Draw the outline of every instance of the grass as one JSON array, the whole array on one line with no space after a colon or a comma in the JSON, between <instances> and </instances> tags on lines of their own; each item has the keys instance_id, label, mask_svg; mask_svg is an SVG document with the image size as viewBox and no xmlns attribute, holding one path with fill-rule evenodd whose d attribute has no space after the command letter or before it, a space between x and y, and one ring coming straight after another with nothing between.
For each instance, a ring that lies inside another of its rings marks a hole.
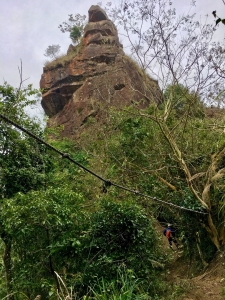
<instances>
[{"instance_id":1,"label":"grass","mask_svg":"<svg viewBox=\"0 0 225 300\"><path fill-rule=\"evenodd\" d=\"M57 295L53 295L53 299L62 300L82 299L83 300L146 300L153 299L149 295L142 290L141 285L141 280L135 278L134 274L132 270L127 270L126 272L118 271L117 278L109 282L102 278L93 286L89 286L89 292L85 295L80 297L76 295L76 291L73 288L69 289L64 282L60 276L55 272L58 280L59 286L59 291L57 291Z\"/></svg>"},{"instance_id":2,"label":"grass","mask_svg":"<svg viewBox=\"0 0 225 300\"><path fill-rule=\"evenodd\" d=\"M76 53L74 52L72 52L67 55L68 54L63 54L59 56L55 59L51 61L48 61L50 60L44 62L45 69L52 69L58 67L62 67L64 66L71 61L72 58L76 56Z\"/></svg>"},{"instance_id":3,"label":"grass","mask_svg":"<svg viewBox=\"0 0 225 300\"><path fill-rule=\"evenodd\" d=\"M74 51L73 51L68 54L63 54L59 56L55 59L50 61L48 60L44 62L45 69L53 69L58 67L62 67L64 66L72 60L79 52L82 48L83 46L83 42L81 39L81 42L75 47Z\"/></svg>"}]
</instances>

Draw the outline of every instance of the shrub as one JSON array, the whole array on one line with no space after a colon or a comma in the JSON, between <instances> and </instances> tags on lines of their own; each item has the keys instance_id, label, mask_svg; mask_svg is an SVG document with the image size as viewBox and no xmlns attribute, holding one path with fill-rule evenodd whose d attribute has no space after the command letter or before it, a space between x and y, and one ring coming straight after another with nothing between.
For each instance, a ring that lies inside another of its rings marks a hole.
<instances>
[{"instance_id":1,"label":"shrub","mask_svg":"<svg viewBox=\"0 0 225 300\"><path fill-rule=\"evenodd\" d=\"M151 221L140 207L135 204L125 202L121 204L105 199L100 205L99 211L93 213L91 217L89 238L90 246L88 253L88 261L83 279L83 284L89 285L95 283L97 278L103 278L108 281L115 279L119 268L121 268L125 271L129 269L136 274L138 278L148 278L151 282L151 276L155 271L152 267L151 260L156 259L157 253L157 238Z\"/></svg>"}]
</instances>

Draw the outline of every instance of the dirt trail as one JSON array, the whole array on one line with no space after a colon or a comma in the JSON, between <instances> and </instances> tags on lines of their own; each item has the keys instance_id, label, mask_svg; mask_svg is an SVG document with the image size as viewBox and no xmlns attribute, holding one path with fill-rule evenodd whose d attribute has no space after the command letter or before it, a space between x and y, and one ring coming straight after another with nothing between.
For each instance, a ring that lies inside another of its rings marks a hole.
<instances>
[{"instance_id":1,"label":"dirt trail","mask_svg":"<svg viewBox=\"0 0 225 300\"><path fill-rule=\"evenodd\" d=\"M168 242L166 238L162 237L163 247L168 257L171 262L165 269L165 275L166 279L175 287L183 291L180 296L175 297L174 299L181 300L225 300L225 251L217 254L217 255L205 270L202 271L202 274L195 277L192 276L191 271L191 267L187 261L183 256L183 252L182 249L175 251L175 245L174 247L174 251L168 248ZM163 228L160 224L156 224L157 230L162 233Z\"/></svg>"},{"instance_id":2,"label":"dirt trail","mask_svg":"<svg viewBox=\"0 0 225 300\"><path fill-rule=\"evenodd\" d=\"M187 296L183 298L184 300L201 299L207 300L211 299L216 300L220 300L225 299L225 258L224 253L222 253L217 255L217 256L211 263L205 272L201 275L190 279L191 287L191 289Z\"/></svg>"}]
</instances>

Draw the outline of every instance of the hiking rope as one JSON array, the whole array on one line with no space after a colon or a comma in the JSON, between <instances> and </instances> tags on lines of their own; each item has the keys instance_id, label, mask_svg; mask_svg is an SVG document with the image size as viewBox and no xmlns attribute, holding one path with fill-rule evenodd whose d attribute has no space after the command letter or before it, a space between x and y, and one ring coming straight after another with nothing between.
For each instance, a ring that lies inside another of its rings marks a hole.
<instances>
[{"instance_id":1,"label":"hiking rope","mask_svg":"<svg viewBox=\"0 0 225 300\"><path fill-rule=\"evenodd\" d=\"M133 190L127 187L119 185L109 180L105 179L94 172L73 159L72 159L68 153L64 153L51 145L22 126L16 123L4 115L0 113L0 118L14 126L36 140L40 143L45 145L49 148L61 155L63 159L64 158L67 159L81 168L87 172L91 174L102 181L103 181L104 187L103 186L103 191L107 192L107 187L113 186L118 188L129 192L143 197L148 198L166 205L183 210L195 213L207 215L209 213L205 211L198 211L193 209L186 208L160 199L156 198L142 193L136 190ZM205 210L205 208L201 208L203 209Z\"/></svg>"}]
</instances>

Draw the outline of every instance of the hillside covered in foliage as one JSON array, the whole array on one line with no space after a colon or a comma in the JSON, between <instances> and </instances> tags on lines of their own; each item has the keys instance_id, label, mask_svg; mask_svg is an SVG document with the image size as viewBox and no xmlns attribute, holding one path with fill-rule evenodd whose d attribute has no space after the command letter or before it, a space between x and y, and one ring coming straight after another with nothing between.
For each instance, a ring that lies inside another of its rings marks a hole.
<instances>
[{"instance_id":1,"label":"hillside covered in foliage","mask_svg":"<svg viewBox=\"0 0 225 300\"><path fill-rule=\"evenodd\" d=\"M45 69L45 73L51 72L53 68L57 78L57 87L49 81L50 75L41 80L49 85L47 90L41 90L45 109L51 114L46 127L35 118L31 118L26 109L34 104L41 93L30 85L25 88L22 78L18 89L6 83L0 86L0 179L1 195L0 218L0 298L9 300L38 299L152 299L156 300L193 299L189 283L194 278L202 279L216 270L211 263L223 264L225 239L225 187L224 183L225 167L225 112L223 107L224 87L224 44L210 42L215 28L208 24L202 25L190 15L178 19L167 1L159 1L160 10L155 11L154 0L145 5L143 1L131 1L118 10L107 8L109 16L115 15L130 39L133 58L124 59L136 72L137 78L143 78L152 83L139 86L127 77L119 89L115 82L112 96L107 74L116 71L115 60L98 61L92 56L93 61L101 66L106 81L98 80L102 90L95 85L86 95L97 112L92 114L79 106L80 86L84 93L92 75L84 76L78 84L72 84L68 75L60 81L57 75L57 58ZM77 34L80 39L64 61L66 66L81 63L82 35ZM176 229L177 249L174 244L171 250L162 229L169 223ZM218 283L218 299L223 299L224 275L220 269ZM63 117L65 111L75 119L67 121L71 129L65 133ZM104 97L96 98L107 90L112 101L104 105ZM98 31L98 43L92 43L101 47L105 37L101 39ZM157 81L149 78L150 71L157 73ZM177 40L178 30L187 34ZM176 269L183 277L177 282ZM75 116L85 121L77 125ZM151 25L148 29L143 25L143 21ZM126 95L126 102L122 102L122 95ZM115 101L118 94L120 98L119 104ZM126 94L121 91L127 86Z\"/></svg>"}]
</instances>

